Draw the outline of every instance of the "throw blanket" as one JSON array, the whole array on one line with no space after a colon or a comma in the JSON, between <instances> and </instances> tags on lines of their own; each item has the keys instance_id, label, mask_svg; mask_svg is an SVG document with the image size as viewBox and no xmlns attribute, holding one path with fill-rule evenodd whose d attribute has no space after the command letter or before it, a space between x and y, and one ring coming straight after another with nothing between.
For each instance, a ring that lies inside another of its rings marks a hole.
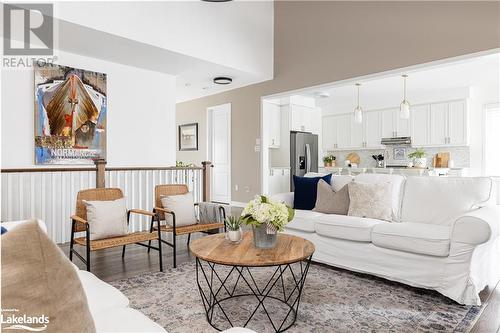
<instances>
[{"instance_id":1,"label":"throw blanket","mask_svg":"<svg viewBox=\"0 0 500 333\"><path fill-rule=\"evenodd\" d=\"M207 223L222 222L224 217L221 211L221 206L223 210L223 205L216 203L207 202L203 202L198 204L199 210L199 222L200 224Z\"/></svg>"}]
</instances>

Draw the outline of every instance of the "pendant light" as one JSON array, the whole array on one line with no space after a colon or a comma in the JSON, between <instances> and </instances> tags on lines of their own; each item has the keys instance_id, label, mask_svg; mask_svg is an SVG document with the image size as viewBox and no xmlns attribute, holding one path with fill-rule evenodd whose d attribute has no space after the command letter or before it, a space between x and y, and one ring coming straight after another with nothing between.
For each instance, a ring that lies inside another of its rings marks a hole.
<instances>
[{"instance_id":1,"label":"pendant light","mask_svg":"<svg viewBox=\"0 0 500 333\"><path fill-rule=\"evenodd\" d=\"M403 79L403 100L400 105L400 118L405 119L409 119L410 115L410 104L406 98L406 80L408 76L409 75L404 74L402 75Z\"/></svg>"},{"instance_id":2,"label":"pendant light","mask_svg":"<svg viewBox=\"0 0 500 333\"><path fill-rule=\"evenodd\" d=\"M362 109L360 105L360 88L361 84L360 83L356 83L357 89L357 105L355 109L354 110L354 121L357 123L362 123L362 119L363 117L362 113Z\"/></svg>"}]
</instances>

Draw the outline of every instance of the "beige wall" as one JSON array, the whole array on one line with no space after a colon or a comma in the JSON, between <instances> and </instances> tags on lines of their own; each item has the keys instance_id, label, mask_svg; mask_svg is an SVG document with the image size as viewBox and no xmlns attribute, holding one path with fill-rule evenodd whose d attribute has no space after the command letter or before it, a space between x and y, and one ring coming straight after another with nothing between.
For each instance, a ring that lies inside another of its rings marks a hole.
<instances>
[{"instance_id":1,"label":"beige wall","mask_svg":"<svg viewBox=\"0 0 500 333\"><path fill-rule=\"evenodd\" d=\"M260 137L260 97L280 92L389 70L500 47L500 2L310 2L293 2L277 1L275 5L275 78L270 81L195 100L177 104L177 124L199 122L200 128L200 150L196 152L177 152L177 159L198 164L206 158L206 107L232 102L232 201L246 201L260 191L260 154L254 151L255 139ZM235 184L239 185L239 191L234 190Z\"/></svg>"}]
</instances>

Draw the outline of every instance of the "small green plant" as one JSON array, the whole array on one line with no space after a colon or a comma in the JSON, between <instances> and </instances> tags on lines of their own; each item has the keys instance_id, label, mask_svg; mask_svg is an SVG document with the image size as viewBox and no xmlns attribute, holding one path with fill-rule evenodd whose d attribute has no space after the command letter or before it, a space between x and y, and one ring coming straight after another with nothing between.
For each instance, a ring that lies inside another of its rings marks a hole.
<instances>
[{"instance_id":1,"label":"small green plant","mask_svg":"<svg viewBox=\"0 0 500 333\"><path fill-rule=\"evenodd\" d=\"M326 163L331 163L336 160L336 157L333 155L327 155L323 157L323 162Z\"/></svg>"},{"instance_id":2,"label":"small green plant","mask_svg":"<svg viewBox=\"0 0 500 333\"><path fill-rule=\"evenodd\" d=\"M176 161L176 167L181 168L185 168L194 167L194 164L190 163L185 163L181 161Z\"/></svg>"},{"instance_id":3,"label":"small green plant","mask_svg":"<svg viewBox=\"0 0 500 333\"><path fill-rule=\"evenodd\" d=\"M226 223L226 228L230 231L237 231L240 229L242 222L242 217L240 216L228 216L225 221Z\"/></svg>"},{"instance_id":4,"label":"small green plant","mask_svg":"<svg viewBox=\"0 0 500 333\"><path fill-rule=\"evenodd\" d=\"M426 153L424 149L420 148L418 148L413 152L409 154L408 153L408 158L414 159L418 158L422 158L426 156Z\"/></svg>"}]
</instances>

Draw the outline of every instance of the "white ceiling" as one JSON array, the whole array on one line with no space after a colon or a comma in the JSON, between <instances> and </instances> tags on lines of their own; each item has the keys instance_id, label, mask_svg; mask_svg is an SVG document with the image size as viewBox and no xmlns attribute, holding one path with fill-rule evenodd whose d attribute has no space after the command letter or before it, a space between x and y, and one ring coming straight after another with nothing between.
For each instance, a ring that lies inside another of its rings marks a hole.
<instances>
[{"instance_id":1,"label":"white ceiling","mask_svg":"<svg viewBox=\"0 0 500 333\"><path fill-rule=\"evenodd\" d=\"M55 49L173 75L177 80L176 94L177 103L271 79L273 75L274 13L274 5L272 0L264 1L234 1L221 3L198 1L91 1L55 2L54 7L55 29ZM217 85L213 83L213 77L226 76L233 78L233 83L228 85Z\"/></svg>"},{"instance_id":2,"label":"white ceiling","mask_svg":"<svg viewBox=\"0 0 500 333\"><path fill-rule=\"evenodd\" d=\"M443 95L450 96L454 94L463 93L471 87L481 88L483 92L487 93L490 99L500 101L500 54L492 54L448 64L406 72L409 76L407 80L407 98L412 105L442 99ZM403 81L400 75L377 78L361 82L361 106L366 110L390 107L398 107L402 100L403 88ZM356 101L356 87L352 84L342 86L324 87L320 89L312 89L304 91L301 95L313 96L319 92L326 92L331 95L327 98L316 98L317 105L323 108L323 114L340 113L347 112L355 107Z\"/></svg>"}]
</instances>

